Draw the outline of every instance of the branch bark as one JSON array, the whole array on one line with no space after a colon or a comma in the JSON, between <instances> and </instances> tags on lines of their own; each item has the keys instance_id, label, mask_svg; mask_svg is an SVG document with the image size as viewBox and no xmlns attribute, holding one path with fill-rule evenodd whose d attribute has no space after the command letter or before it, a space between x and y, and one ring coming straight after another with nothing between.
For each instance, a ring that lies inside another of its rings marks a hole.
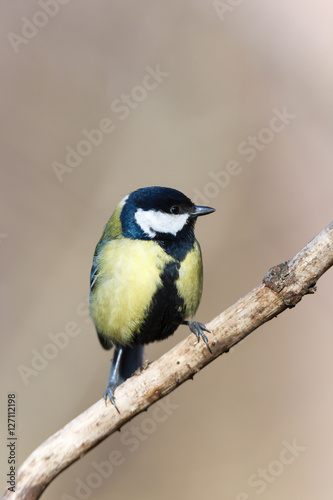
<instances>
[{"instance_id":1,"label":"branch bark","mask_svg":"<svg viewBox=\"0 0 333 500\"><path fill-rule=\"evenodd\" d=\"M145 410L156 401L169 393L223 353L227 351L264 323L276 316L287 308L294 307L304 295L315 292L315 283L333 264L333 221L291 260L270 269L262 283L206 325L213 332L208 336L212 354L208 351L203 342L197 344L195 337L191 335L142 371L140 375L133 376L115 391L120 415L111 404L107 406L102 399L73 420L39 446L26 460L18 471L16 489L15 493L6 490L2 498L34 500L38 498L50 482L66 468L139 413Z\"/></svg>"}]
</instances>

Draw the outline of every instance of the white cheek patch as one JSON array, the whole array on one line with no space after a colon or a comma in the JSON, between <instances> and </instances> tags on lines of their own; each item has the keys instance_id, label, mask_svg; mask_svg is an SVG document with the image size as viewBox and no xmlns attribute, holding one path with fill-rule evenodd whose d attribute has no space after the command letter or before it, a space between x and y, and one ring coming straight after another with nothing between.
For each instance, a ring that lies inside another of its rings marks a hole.
<instances>
[{"instance_id":1,"label":"white cheek patch","mask_svg":"<svg viewBox=\"0 0 333 500\"><path fill-rule=\"evenodd\" d=\"M138 209L135 214L135 219L138 224L145 234L152 238L156 235L156 232L163 233L167 233L171 234L175 236L179 231L183 229L189 217L189 214L179 214L175 215L153 210L148 210Z\"/></svg>"}]
</instances>

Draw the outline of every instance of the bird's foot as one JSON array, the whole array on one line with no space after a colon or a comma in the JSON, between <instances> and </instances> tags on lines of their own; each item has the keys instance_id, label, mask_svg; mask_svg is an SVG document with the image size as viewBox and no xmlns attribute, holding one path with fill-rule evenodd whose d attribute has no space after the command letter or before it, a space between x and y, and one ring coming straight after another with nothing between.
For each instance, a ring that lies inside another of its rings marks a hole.
<instances>
[{"instance_id":1,"label":"bird's foot","mask_svg":"<svg viewBox=\"0 0 333 500\"><path fill-rule=\"evenodd\" d=\"M201 337L205 343L210 353L212 353L212 352L209 345L208 340L204 332L205 331L210 333L210 331L201 323L194 321L185 321L184 324L185 324L190 328L191 332L195 334L198 341L199 343Z\"/></svg>"}]
</instances>

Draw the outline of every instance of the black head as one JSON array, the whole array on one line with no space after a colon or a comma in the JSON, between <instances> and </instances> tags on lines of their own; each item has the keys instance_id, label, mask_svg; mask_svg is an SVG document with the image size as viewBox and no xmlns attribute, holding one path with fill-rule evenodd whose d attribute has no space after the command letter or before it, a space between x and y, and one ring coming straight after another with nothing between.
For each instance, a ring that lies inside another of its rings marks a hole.
<instances>
[{"instance_id":1,"label":"black head","mask_svg":"<svg viewBox=\"0 0 333 500\"><path fill-rule=\"evenodd\" d=\"M131 193L126 199L122 209L120 217L123 236L133 239L153 239L158 241L173 240L192 235L196 217L214 212L215 208L196 206L189 198L179 191L171 188L154 186L139 189Z\"/></svg>"}]
</instances>

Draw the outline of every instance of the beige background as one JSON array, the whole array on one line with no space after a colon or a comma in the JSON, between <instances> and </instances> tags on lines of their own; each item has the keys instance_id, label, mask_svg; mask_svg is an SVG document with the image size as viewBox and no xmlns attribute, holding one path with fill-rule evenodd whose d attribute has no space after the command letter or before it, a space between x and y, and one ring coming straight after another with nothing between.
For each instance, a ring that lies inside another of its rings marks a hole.
<instances>
[{"instance_id":1,"label":"beige background","mask_svg":"<svg viewBox=\"0 0 333 500\"><path fill-rule=\"evenodd\" d=\"M87 295L92 254L106 222L116 204L126 194L140 186L163 185L178 188L193 198L199 190L217 213L198 221L196 232L202 246L205 268L204 296L196 319L206 322L258 284L270 267L290 258L332 220L333 142L333 60L332 1L230 1L223 15L212 1L70 1L44 20L39 2L5 0L0 4L1 34L1 224L0 229L2 329L1 370L1 419L5 419L7 392L16 392L18 404L18 463L22 462L36 446L103 395L109 369L109 353L102 350L82 305ZM164 422L156 422L154 407L134 420L59 476L42 496L47 500L85 496L76 489L79 480L98 484L84 498L109 499L257 499L332 499L333 417L332 380L332 299L333 275L330 271L320 280L317 293L266 325L169 396L173 409ZM66 145L74 148L84 137L81 130L96 128L104 117L113 121L114 130L59 183L51 164L65 161ZM41 353L50 340L48 334L62 332L73 321L82 331L42 369L24 383L17 366L31 367L34 349ZM149 66L169 74L122 120L110 105L124 93L141 96L139 89ZM8 33L21 34L25 18L46 25L14 50ZM109 478L100 479L93 464L108 460L112 450L118 450L123 463L116 467ZM155 359L189 333L183 326L170 340L147 347L148 360ZM237 149L241 143L258 134L267 141L251 162ZM270 125L275 110L285 110L294 116L280 133L261 132ZM225 171L230 160L238 163L238 172L224 187L213 184L212 173ZM144 433L135 450L122 440L138 428ZM1 455L2 485L7 471L4 421ZM282 450L295 441L301 449L293 455ZM267 479L257 483L261 468L267 470Z\"/></svg>"}]
</instances>

